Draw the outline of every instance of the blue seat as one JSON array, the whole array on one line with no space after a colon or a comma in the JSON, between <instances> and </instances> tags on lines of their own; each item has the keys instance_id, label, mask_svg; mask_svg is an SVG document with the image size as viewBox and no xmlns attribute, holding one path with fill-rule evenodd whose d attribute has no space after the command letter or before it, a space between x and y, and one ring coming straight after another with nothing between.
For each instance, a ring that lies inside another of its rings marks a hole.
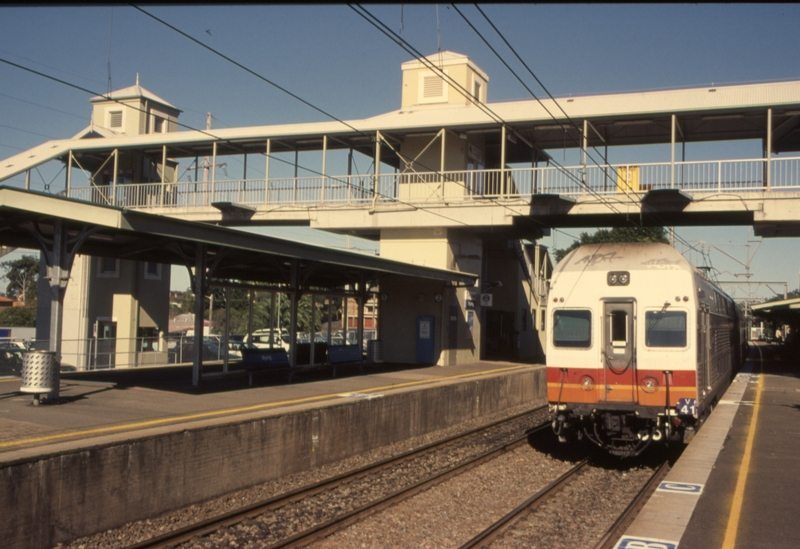
<instances>
[{"instance_id":1,"label":"blue seat","mask_svg":"<svg viewBox=\"0 0 800 549\"><path fill-rule=\"evenodd\" d=\"M252 386L252 376L254 372L277 369L290 368L290 363L288 353L282 348L270 349L242 348L242 362L245 369L249 375L249 385Z\"/></svg>"}]
</instances>

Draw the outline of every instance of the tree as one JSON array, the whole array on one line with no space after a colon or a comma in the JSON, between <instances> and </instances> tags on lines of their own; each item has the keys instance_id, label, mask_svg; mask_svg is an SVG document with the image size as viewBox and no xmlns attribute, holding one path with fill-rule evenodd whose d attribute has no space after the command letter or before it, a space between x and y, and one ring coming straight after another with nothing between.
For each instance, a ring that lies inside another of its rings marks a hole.
<instances>
[{"instance_id":1,"label":"tree","mask_svg":"<svg viewBox=\"0 0 800 549\"><path fill-rule=\"evenodd\" d=\"M37 299L38 288L39 258L32 255L23 255L21 258L0 263L0 267L4 273L4 277L9 281L6 290L8 296L17 296L18 300L29 306L35 306Z\"/></svg>"},{"instance_id":2,"label":"tree","mask_svg":"<svg viewBox=\"0 0 800 549\"><path fill-rule=\"evenodd\" d=\"M581 233L579 239L566 249L555 249L555 260L557 264L560 261L571 251L581 245L588 244L616 242L656 242L669 244L666 230L662 227L615 227L611 229L601 229L591 235L587 233Z\"/></svg>"},{"instance_id":3,"label":"tree","mask_svg":"<svg viewBox=\"0 0 800 549\"><path fill-rule=\"evenodd\" d=\"M8 307L1 311L0 312L0 325L8 327L35 327L36 309L32 307Z\"/></svg>"}]
</instances>

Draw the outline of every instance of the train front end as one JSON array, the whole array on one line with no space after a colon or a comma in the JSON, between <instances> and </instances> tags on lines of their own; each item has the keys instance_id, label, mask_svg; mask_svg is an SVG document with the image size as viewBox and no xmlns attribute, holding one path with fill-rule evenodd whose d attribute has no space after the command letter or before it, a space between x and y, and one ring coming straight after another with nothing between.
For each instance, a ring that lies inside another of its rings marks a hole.
<instances>
[{"instance_id":1,"label":"train front end","mask_svg":"<svg viewBox=\"0 0 800 549\"><path fill-rule=\"evenodd\" d=\"M696 350L692 337L696 303L693 267L676 251L669 246L657 244L627 243L581 246L565 257L554 270L549 296L547 342L547 385L554 430L561 441L586 438L617 456L636 456L653 442L670 438L678 440L697 417Z\"/></svg>"}]
</instances>

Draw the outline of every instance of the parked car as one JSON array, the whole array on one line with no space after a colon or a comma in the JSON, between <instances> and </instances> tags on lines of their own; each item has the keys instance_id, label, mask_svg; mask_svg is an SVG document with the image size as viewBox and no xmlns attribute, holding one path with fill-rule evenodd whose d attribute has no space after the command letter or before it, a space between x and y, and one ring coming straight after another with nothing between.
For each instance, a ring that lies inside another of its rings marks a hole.
<instances>
[{"instance_id":1,"label":"parked car","mask_svg":"<svg viewBox=\"0 0 800 549\"><path fill-rule=\"evenodd\" d=\"M26 349L25 345L17 342L4 342L0 344L0 375L20 375L22 363L22 354Z\"/></svg>"},{"instance_id":2,"label":"parked car","mask_svg":"<svg viewBox=\"0 0 800 549\"><path fill-rule=\"evenodd\" d=\"M250 347L263 348L261 349L276 348L281 347L288 351L290 347L290 340L288 331L284 330L281 331L280 336L275 330L273 333L274 340L270 346L270 330L266 329L262 329L252 332L252 338L244 337L243 343Z\"/></svg>"},{"instance_id":3,"label":"parked car","mask_svg":"<svg viewBox=\"0 0 800 549\"><path fill-rule=\"evenodd\" d=\"M177 340L168 340L168 359L169 363L184 363L193 361L194 341L194 337L184 337ZM223 360L227 352L228 360L237 360L241 359L241 353L236 350L224 350L216 338L208 337L203 337L203 344L202 357L203 361L208 361Z\"/></svg>"}]
</instances>

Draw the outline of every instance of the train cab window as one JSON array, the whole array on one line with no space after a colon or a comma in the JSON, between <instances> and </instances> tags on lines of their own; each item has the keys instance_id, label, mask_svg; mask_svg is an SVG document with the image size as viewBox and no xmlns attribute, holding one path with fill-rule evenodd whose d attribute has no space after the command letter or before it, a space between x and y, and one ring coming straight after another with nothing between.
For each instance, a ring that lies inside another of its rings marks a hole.
<instances>
[{"instance_id":1,"label":"train cab window","mask_svg":"<svg viewBox=\"0 0 800 549\"><path fill-rule=\"evenodd\" d=\"M627 332L628 330L627 313L624 311L612 311L610 314L610 323L611 341L612 347L626 347L628 338Z\"/></svg>"},{"instance_id":2,"label":"train cab window","mask_svg":"<svg viewBox=\"0 0 800 549\"><path fill-rule=\"evenodd\" d=\"M645 342L648 347L685 347L687 338L687 316L685 312L677 311L662 311L647 311L645 314Z\"/></svg>"},{"instance_id":3,"label":"train cab window","mask_svg":"<svg viewBox=\"0 0 800 549\"><path fill-rule=\"evenodd\" d=\"M555 310L553 318L553 344L558 347L589 348L591 345L591 311L587 310Z\"/></svg>"}]
</instances>

